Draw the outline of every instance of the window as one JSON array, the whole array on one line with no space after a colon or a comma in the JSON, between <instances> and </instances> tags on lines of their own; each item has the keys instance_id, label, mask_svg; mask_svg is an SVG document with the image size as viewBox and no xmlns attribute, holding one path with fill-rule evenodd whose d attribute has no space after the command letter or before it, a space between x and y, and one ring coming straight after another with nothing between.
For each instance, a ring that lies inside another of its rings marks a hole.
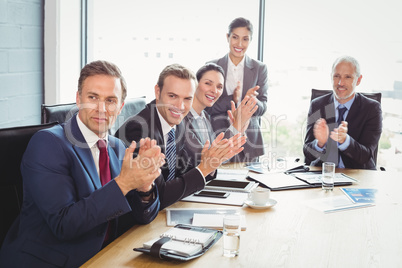
<instances>
[{"instance_id":1,"label":"window","mask_svg":"<svg viewBox=\"0 0 402 268\"><path fill-rule=\"evenodd\" d=\"M243 16L250 19L255 27L254 31L258 32L258 19L259 1L255 0L246 2L237 0L225 1L215 1L211 0L197 1L175 0L166 1L112 0L91 0L89 6L92 10L88 21L91 45L88 49L89 53L89 60L102 59L112 61L120 67L127 81L128 87L128 97L135 97L145 95L149 101L154 99L154 87L157 81L159 74L165 66L174 63L180 63L196 72L205 62L225 55L228 50L226 38L227 28L230 22L236 17ZM248 52L255 58L257 54L257 41L250 48Z\"/></svg>"},{"instance_id":2,"label":"window","mask_svg":"<svg viewBox=\"0 0 402 268\"><path fill-rule=\"evenodd\" d=\"M268 109L263 121L263 131L269 159L291 156L303 157L302 148L306 128L305 124L312 88L332 89L330 75L332 62L339 56L346 54L356 57L361 64L363 79L357 90L363 92L382 92L383 132L379 145L378 166L401 170L402 154L402 51L401 17L398 12L402 9L402 2L398 0L385 0L381 2L340 0L335 3L315 0L300 1L294 0L285 1L265 0L265 21L264 60L268 67L269 82ZM228 51L226 35L228 25L233 18L242 16L251 20L254 26L254 39L246 53L257 60L259 0L245 1L238 0L214 1L159 0L153 1L125 0L88 0L88 61L103 59L116 63L122 70L128 84L128 97L146 96L149 102L154 98L154 86L161 70L168 64L179 63L191 68L194 72L207 61L223 56ZM72 46L63 46L62 73L74 72L60 82L61 94L60 102L73 102L76 87L77 67L68 56L75 54L71 49L76 47L77 25L72 23ZM69 37L64 32L66 28L61 28L61 36ZM76 22L79 16L69 16ZM79 15L79 7L74 0L75 6ZM63 8L63 12L70 9Z\"/></svg>"},{"instance_id":3,"label":"window","mask_svg":"<svg viewBox=\"0 0 402 268\"><path fill-rule=\"evenodd\" d=\"M46 1L45 8L45 33L44 37L45 49L45 94L44 99L46 104L68 103L75 102L75 93L77 89L78 82L77 82L80 71L80 29L81 25L80 14L80 0L71 0L69 1L57 0Z\"/></svg>"},{"instance_id":4,"label":"window","mask_svg":"<svg viewBox=\"0 0 402 268\"><path fill-rule=\"evenodd\" d=\"M402 2L395 0L385 0L381 2L340 0L332 3L314 0L300 1L268 1L266 5L266 14L264 59L268 67L270 85L269 92L268 111L265 116L271 128L265 139L270 146L269 152L278 156L303 156L302 147L304 140L307 116L312 88L321 89L332 89L330 76L332 64L337 57L344 55L351 55L359 61L363 78L361 83L355 90L359 92L382 92L383 131L379 146L378 165L391 169L401 169L402 157L402 113L400 108L402 104L402 35L402 18L399 13L402 8Z\"/></svg>"}]
</instances>

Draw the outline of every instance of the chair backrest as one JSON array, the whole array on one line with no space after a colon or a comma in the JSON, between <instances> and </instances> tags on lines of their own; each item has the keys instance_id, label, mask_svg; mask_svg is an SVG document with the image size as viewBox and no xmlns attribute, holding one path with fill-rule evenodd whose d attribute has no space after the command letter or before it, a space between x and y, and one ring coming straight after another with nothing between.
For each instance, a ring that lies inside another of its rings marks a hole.
<instances>
[{"instance_id":1,"label":"chair backrest","mask_svg":"<svg viewBox=\"0 0 402 268\"><path fill-rule=\"evenodd\" d=\"M0 247L9 228L19 213L21 208L23 196L22 183L22 176L20 170L20 164L24 153L30 139L37 131L57 125L56 121L55 123L29 126L0 129L0 146L1 150L0 159L0 168L1 172L0 181L0 221L1 225L0 234Z\"/></svg>"},{"instance_id":2,"label":"chair backrest","mask_svg":"<svg viewBox=\"0 0 402 268\"><path fill-rule=\"evenodd\" d=\"M52 122L56 122L63 123L69 119L78 111L78 106L77 108L76 103L69 103L67 104L58 104L52 105L42 104L41 107L41 123L43 124Z\"/></svg>"},{"instance_id":3,"label":"chair backrest","mask_svg":"<svg viewBox=\"0 0 402 268\"><path fill-rule=\"evenodd\" d=\"M78 108L75 103L70 103L66 104L61 104L51 105L41 104L41 120L42 124L47 123L54 122L63 123L69 119L77 112L78 112ZM120 115L116 119L114 126L113 125L109 132L112 136L126 120L131 116L135 115L145 108L146 104L146 100L145 95L141 97L133 98L129 98L125 100L125 104Z\"/></svg>"},{"instance_id":4,"label":"chair backrest","mask_svg":"<svg viewBox=\"0 0 402 268\"><path fill-rule=\"evenodd\" d=\"M114 135L117 130L121 127L128 118L137 114L146 107L146 96L141 96L143 97L131 98L125 100L125 104L120 114L116 119L116 121L113 127L109 131L111 135Z\"/></svg>"},{"instance_id":5,"label":"chair backrest","mask_svg":"<svg viewBox=\"0 0 402 268\"><path fill-rule=\"evenodd\" d=\"M326 90L312 89L311 96L311 100L329 93L334 92L331 90ZM382 93L366 93L361 92L361 94L367 97L375 100L381 103L381 101Z\"/></svg>"}]
</instances>

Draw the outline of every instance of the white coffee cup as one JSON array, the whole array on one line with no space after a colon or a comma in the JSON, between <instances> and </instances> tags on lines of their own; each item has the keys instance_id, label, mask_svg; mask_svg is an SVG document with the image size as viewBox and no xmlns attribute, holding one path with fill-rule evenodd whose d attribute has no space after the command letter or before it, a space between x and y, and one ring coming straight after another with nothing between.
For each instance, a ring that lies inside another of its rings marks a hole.
<instances>
[{"instance_id":1,"label":"white coffee cup","mask_svg":"<svg viewBox=\"0 0 402 268\"><path fill-rule=\"evenodd\" d=\"M254 188L249 194L249 199L256 205L262 205L260 206L266 205L269 200L270 196L270 189L257 187L258 188Z\"/></svg>"}]
</instances>

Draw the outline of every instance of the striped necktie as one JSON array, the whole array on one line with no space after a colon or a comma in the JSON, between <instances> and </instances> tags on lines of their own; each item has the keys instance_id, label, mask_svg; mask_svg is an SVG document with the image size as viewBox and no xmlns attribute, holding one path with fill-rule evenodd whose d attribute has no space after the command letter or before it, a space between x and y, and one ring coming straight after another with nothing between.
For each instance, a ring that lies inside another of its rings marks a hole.
<instances>
[{"instance_id":1,"label":"striped necktie","mask_svg":"<svg viewBox=\"0 0 402 268\"><path fill-rule=\"evenodd\" d=\"M347 110L347 108L343 106L339 105L341 106L338 106L338 115L337 126L339 127L341 123L344 119L344 114ZM338 162L336 166L339 167L339 165L341 162L341 155L338 150ZM338 141L337 146L339 146L339 142Z\"/></svg>"},{"instance_id":2,"label":"striped necktie","mask_svg":"<svg viewBox=\"0 0 402 268\"><path fill-rule=\"evenodd\" d=\"M172 180L175 176L176 160L176 154L175 135L175 129L172 128L168 134L168 138L166 148L166 157L169 169L169 172L168 177L166 181Z\"/></svg>"},{"instance_id":3,"label":"striped necktie","mask_svg":"<svg viewBox=\"0 0 402 268\"><path fill-rule=\"evenodd\" d=\"M344 114L347 110L347 108L345 107L338 106L338 115L339 113L337 123L338 127L344 119L343 120Z\"/></svg>"}]
</instances>

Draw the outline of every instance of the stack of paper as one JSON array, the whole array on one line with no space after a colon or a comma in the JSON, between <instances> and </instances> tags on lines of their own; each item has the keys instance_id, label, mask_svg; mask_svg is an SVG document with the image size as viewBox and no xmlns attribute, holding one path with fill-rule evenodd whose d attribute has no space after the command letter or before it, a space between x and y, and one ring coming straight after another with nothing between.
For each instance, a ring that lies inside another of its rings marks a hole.
<instances>
[{"instance_id":1,"label":"stack of paper","mask_svg":"<svg viewBox=\"0 0 402 268\"><path fill-rule=\"evenodd\" d=\"M224 215L222 214L201 214L195 213L193 218L193 222L192 225L196 226L212 228L221 229L223 228L223 221ZM245 215L241 215L241 228L242 230L246 230L247 226L246 225L246 220Z\"/></svg>"},{"instance_id":2,"label":"stack of paper","mask_svg":"<svg viewBox=\"0 0 402 268\"><path fill-rule=\"evenodd\" d=\"M372 206L375 204L369 203L354 203L348 198L344 195L340 195L342 196L336 196L311 200L307 202L306 201L307 205L315 209L325 212L325 213L342 211L352 209Z\"/></svg>"},{"instance_id":3,"label":"stack of paper","mask_svg":"<svg viewBox=\"0 0 402 268\"><path fill-rule=\"evenodd\" d=\"M223 168L219 168L217 171L217 175L216 179L231 180L240 180L242 181L246 180L248 172L248 170L246 169L233 169Z\"/></svg>"}]
</instances>

